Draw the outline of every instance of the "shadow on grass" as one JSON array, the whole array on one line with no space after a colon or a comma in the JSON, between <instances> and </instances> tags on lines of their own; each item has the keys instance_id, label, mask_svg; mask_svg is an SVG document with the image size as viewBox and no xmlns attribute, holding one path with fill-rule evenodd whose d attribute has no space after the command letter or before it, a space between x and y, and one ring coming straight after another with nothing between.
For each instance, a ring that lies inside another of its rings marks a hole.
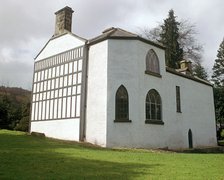
<instances>
[{"instance_id":1,"label":"shadow on grass","mask_svg":"<svg viewBox=\"0 0 224 180\"><path fill-rule=\"evenodd\" d=\"M5 133L7 134L0 134L0 179L72 179L132 179L146 175L150 176L153 172L153 168L161 165L157 164L143 164L141 163L120 161L119 158L110 158L111 156L116 155L122 156L126 152L119 152L107 155L107 151L93 147L83 147L79 144L68 144L47 139L28 136L18 136L12 135ZM108 151L108 153L112 153L112 151ZM103 153L102 155L98 153Z\"/></svg>"}]
</instances>

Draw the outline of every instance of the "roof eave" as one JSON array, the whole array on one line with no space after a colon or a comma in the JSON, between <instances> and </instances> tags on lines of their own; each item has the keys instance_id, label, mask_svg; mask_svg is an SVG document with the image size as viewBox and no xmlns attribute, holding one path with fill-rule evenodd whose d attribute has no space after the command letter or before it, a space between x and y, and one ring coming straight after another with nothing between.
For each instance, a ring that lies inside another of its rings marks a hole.
<instances>
[{"instance_id":1,"label":"roof eave","mask_svg":"<svg viewBox=\"0 0 224 180\"><path fill-rule=\"evenodd\" d=\"M100 38L96 40L90 41L92 40L88 41L87 45L88 44L89 45L93 45L108 39L112 39L125 40L138 40L146 43L157 47L165 50L166 49L165 47L161 45L151 41L143 38L139 36L133 37L128 37L122 36L118 37L114 36L115 37L111 36L106 36L102 38Z\"/></svg>"}]
</instances>

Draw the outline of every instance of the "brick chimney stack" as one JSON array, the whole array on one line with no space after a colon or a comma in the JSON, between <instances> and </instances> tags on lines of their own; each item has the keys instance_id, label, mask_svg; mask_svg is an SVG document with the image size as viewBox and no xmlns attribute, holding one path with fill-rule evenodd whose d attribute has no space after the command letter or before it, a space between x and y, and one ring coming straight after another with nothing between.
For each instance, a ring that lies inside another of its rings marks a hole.
<instances>
[{"instance_id":1,"label":"brick chimney stack","mask_svg":"<svg viewBox=\"0 0 224 180\"><path fill-rule=\"evenodd\" d=\"M58 36L67 32L71 32L72 26L72 14L74 11L69 7L67 6L62 9L56 12L55 11L56 18L55 31L54 36Z\"/></svg>"}]
</instances>

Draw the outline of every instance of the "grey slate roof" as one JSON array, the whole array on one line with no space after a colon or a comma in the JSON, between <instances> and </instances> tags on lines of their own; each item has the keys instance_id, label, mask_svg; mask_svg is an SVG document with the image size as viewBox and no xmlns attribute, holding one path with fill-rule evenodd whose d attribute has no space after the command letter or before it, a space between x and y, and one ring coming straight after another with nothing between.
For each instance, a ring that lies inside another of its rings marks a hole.
<instances>
[{"instance_id":1,"label":"grey slate roof","mask_svg":"<svg viewBox=\"0 0 224 180\"><path fill-rule=\"evenodd\" d=\"M88 40L88 44L90 45L95 44L104 40L109 39L134 39L139 40L144 42L155 46L160 48L164 49L166 48L162 45L151 41L143 38L138 35L127 31L120 28L116 28L112 27L103 31L102 34L92 39Z\"/></svg>"}]
</instances>

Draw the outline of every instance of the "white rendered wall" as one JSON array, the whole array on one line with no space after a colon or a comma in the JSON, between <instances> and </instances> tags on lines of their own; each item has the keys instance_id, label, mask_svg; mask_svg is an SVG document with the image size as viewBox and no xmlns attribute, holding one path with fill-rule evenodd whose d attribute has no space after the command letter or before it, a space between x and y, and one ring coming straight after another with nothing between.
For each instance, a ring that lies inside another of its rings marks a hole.
<instances>
[{"instance_id":1,"label":"white rendered wall","mask_svg":"<svg viewBox=\"0 0 224 180\"><path fill-rule=\"evenodd\" d=\"M60 36L53 39L48 42L48 44L47 44L36 58L35 61L38 61L54 55L74 48L77 47L81 46L85 44L85 41L78 38L70 34L66 34L61 36Z\"/></svg>"},{"instance_id":2,"label":"white rendered wall","mask_svg":"<svg viewBox=\"0 0 224 180\"><path fill-rule=\"evenodd\" d=\"M106 122L107 114L107 54L107 40L92 46L90 46L89 50L88 71L88 75L87 96L87 100L86 121L86 141L103 146L106 146L106 126L107 120Z\"/></svg>"},{"instance_id":3,"label":"white rendered wall","mask_svg":"<svg viewBox=\"0 0 224 180\"><path fill-rule=\"evenodd\" d=\"M157 148L188 148L188 130L191 129L193 134L193 141L194 147L199 146L212 146L216 145L215 125L212 87L178 76L169 73L165 71L165 62L164 51L160 49L136 40L108 40L108 83L107 88L108 92L107 97L107 147L134 147ZM160 94L162 101L162 118L165 125L145 124L145 103L146 95L150 89L156 89ZM115 95L118 88L122 84L125 86L128 92L129 98L129 117L132 122L130 123L114 123L115 115ZM151 48L156 52L158 57L160 60L160 70L161 78L145 74L145 57L149 49ZM176 113L176 86L180 86L181 100L181 105L182 113Z\"/></svg>"},{"instance_id":4,"label":"white rendered wall","mask_svg":"<svg viewBox=\"0 0 224 180\"><path fill-rule=\"evenodd\" d=\"M60 120L42 121L35 121L31 122L31 132L38 132L43 133L48 137L50 137L59 139L68 140L79 141L79 129L80 119L76 118L78 119L66 119Z\"/></svg>"}]
</instances>

